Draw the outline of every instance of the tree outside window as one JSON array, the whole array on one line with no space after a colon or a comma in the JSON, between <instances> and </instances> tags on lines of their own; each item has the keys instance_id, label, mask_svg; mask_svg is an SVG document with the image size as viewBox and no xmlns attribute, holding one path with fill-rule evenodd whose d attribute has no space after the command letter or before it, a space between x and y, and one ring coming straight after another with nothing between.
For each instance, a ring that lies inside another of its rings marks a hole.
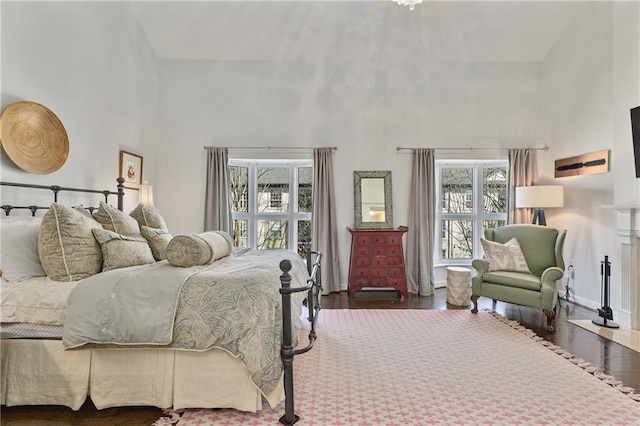
<instances>
[{"instance_id":1,"label":"tree outside window","mask_svg":"<svg viewBox=\"0 0 640 426\"><path fill-rule=\"evenodd\" d=\"M454 263L469 260L481 256L479 240L485 229L505 225L507 216L507 161L499 161L438 161L436 165L439 196L439 207L437 213L437 219L440 225L440 237L437 242L439 249L435 251L437 257L436 262Z\"/></svg>"},{"instance_id":2,"label":"tree outside window","mask_svg":"<svg viewBox=\"0 0 640 426\"><path fill-rule=\"evenodd\" d=\"M229 164L229 180L232 203L232 211L234 238L237 246L260 249L281 248L295 250L302 256L306 256L306 245L310 242L311 232L312 162L308 160L302 161L263 161L231 160Z\"/></svg>"}]
</instances>

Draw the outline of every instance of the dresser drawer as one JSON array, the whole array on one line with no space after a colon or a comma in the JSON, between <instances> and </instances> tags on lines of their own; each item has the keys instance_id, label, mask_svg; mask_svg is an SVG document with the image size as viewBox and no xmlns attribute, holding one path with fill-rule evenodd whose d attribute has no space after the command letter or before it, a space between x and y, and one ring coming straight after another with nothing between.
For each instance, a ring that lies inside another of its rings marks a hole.
<instances>
[{"instance_id":1,"label":"dresser drawer","mask_svg":"<svg viewBox=\"0 0 640 426\"><path fill-rule=\"evenodd\" d=\"M401 245L387 245L386 248L385 252L387 256L398 256L402 255L403 251Z\"/></svg>"},{"instance_id":2,"label":"dresser drawer","mask_svg":"<svg viewBox=\"0 0 640 426\"><path fill-rule=\"evenodd\" d=\"M371 253L370 245L359 245L353 248L354 255L361 256L369 256Z\"/></svg>"},{"instance_id":3,"label":"dresser drawer","mask_svg":"<svg viewBox=\"0 0 640 426\"><path fill-rule=\"evenodd\" d=\"M386 255L386 246L384 245L372 245L371 248L371 254L374 255Z\"/></svg>"},{"instance_id":4,"label":"dresser drawer","mask_svg":"<svg viewBox=\"0 0 640 426\"><path fill-rule=\"evenodd\" d=\"M391 277L400 277L404 276L405 270L404 271L404 266L394 266L392 267L388 267L387 272L388 270L388 276Z\"/></svg>"},{"instance_id":5,"label":"dresser drawer","mask_svg":"<svg viewBox=\"0 0 640 426\"><path fill-rule=\"evenodd\" d=\"M385 241L387 245L401 245L402 243L402 234L393 233L393 234L390 233L385 236Z\"/></svg>"},{"instance_id":6,"label":"dresser drawer","mask_svg":"<svg viewBox=\"0 0 640 426\"><path fill-rule=\"evenodd\" d=\"M371 245L372 235L359 234L355 236L354 237L356 245Z\"/></svg>"},{"instance_id":7,"label":"dresser drawer","mask_svg":"<svg viewBox=\"0 0 640 426\"><path fill-rule=\"evenodd\" d=\"M404 290L406 287L406 282L405 278L388 278L387 281L387 286L395 288Z\"/></svg>"},{"instance_id":8,"label":"dresser drawer","mask_svg":"<svg viewBox=\"0 0 640 426\"><path fill-rule=\"evenodd\" d=\"M376 232L375 235L371 235L371 244L385 245L386 243L386 233L382 232Z\"/></svg>"},{"instance_id":9,"label":"dresser drawer","mask_svg":"<svg viewBox=\"0 0 640 426\"><path fill-rule=\"evenodd\" d=\"M368 278L355 278L350 282L350 286L355 287L359 287L359 288L367 286L370 286L370 279Z\"/></svg>"},{"instance_id":10,"label":"dresser drawer","mask_svg":"<svg viewBox=\"0 0 640 426\"><path fill-rule=\"evenodd\" d=\"M371 258L371 262L370 262L372 267L379 266L386 266L387 264L387 260L386 256L372 256Z\"/></svg>"},{"instance_id":11,"label":"dresser drawer","mask_svg":"<svg viewBox=\"0 0 640 426\"><path fill-rule=\"evenodd\" d=\"M369 277L371 274L371 268L368 267L364 268L357 268L357 267L352 269L353 272L352 277L356 278L365 277Z\"/></svg>"},{"instance_id":12,"label":"dresser drawer","mask_svg":"<svg viewBox=\"0 0 640 426\"><path fill-rule=\"evenodd\" d=\"M387 287L389 286L387 278L371 278L369 284L367 284L367 286L376 287Z\"/></svg>"},{"instance_id":13,"label":"dresser drawer","mask_svg":"<svg viewBox=\"0 0 640 426\"><path fill-rule=\"evenodd\" d=\"M369 267L371 277L387 277L387 268L385 267L371 267L370 269Z\"/></svg>"},{"instance_id":14,"label":"dresser drawer","mask_svg":"<svg viewBox=\"0 0 640 426\"><path fill-rule=\"evenodd\" d=\"M359 267L367 266L371 265L371 258L368 256L355 256L354 259L354 266Z\"/></svg>"},{"instance_id":15,"label":"dresser drawer","mask_svg":"<svg viewBox=\"0 0 640 426\"><path fill-rule=\"evenodd\" d=\"M391 266L398 265L402 265L404 264L403 257L401 256L387 256L386 259L387 265Z\"/></svg>"}]
</instances>

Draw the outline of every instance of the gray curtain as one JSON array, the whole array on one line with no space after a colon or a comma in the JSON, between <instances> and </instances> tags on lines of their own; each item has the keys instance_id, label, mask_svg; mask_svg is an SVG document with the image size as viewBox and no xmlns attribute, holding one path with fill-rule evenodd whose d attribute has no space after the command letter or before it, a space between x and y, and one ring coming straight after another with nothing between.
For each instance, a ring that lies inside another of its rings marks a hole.
<instances>
[{"instance_id":1,"label":"gray curtain","mask_svg":"<svg viewBox=\"0 0 640 426\"><path fill-rule=\"evenodd\" d=\"M312 249L321 252L323 256L322 263L322 276L323 294L341 291L340 272L340 262L338 250L337 229L336 210L333 171L332 148L315 148L313 152L314 166L313 191Z\"/></svg>"},{"instance_id":2,"label":"gray curtain","mask_svg":"<svg viewBox=\"0 0 640 426\"><path fill-rule=\"evenodd\" d=\"M423 295L432 295L434 290L433 277L433 259L435 224L436 192L435 185L435 168L434 149L413 149L413 157L409 217L409 230L407 236L407 276L408 292Z\"/></svg>"},{"instance_id":3,"label":"gray curtain","mask_svg":"<svg viewBox=\"0 0 640 426\"><path fill-rule=\"evenodd\" d=\"M509 149L509 175L508 198L509 202L508 207L508 223L518 224L519 223L531 223L532 209L515 209L515 187L536 185L538 179L537 168L537 149L526 148L528 149Z\"/></svg>"},{"instance_id":4,"label":"gray curtain","mask_svg":"<svg viewBox=\"0 0 640 426\"><path fill-rule=\"evenodd\" d=\"M205 203L204 231L220 230L228 233L233 236L231 212L231 200L229 191L228 174L228 148L214 147L206 147L207 159Z\"/></svg>"}]
</instances>

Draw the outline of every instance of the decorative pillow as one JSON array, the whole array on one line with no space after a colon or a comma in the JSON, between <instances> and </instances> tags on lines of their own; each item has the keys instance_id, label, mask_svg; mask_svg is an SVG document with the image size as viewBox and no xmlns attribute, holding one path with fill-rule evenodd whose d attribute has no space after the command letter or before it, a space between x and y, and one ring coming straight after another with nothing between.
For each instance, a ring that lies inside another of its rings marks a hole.
<instances>
[{"instance_id":1,"label":"decorative pillow","mask_svg":"<svg viewBox=\"0 0 640 426\"><path fill-rule=\"evenodd\" d=\"M503 244L481 238L481 243L486 257L489 263L489 271L513 271L518 272L531 273L521 250L519 243L515 237Z\"/></svg>"},{"instance_id":2,"label":"decorative pillow","mask_svg":"<svg viewBox=\"0 0 640 426\"><path fill-rule=\"evenodd\" d=\"M81 204L82 205L74 206L73 209L79 212L88 218L95 220L95 219L90 211L88 210Z\"/></svg>"},{"instance_id":3,"label":"decorative pillow","mask_svg":"<svg viewBox=\"0 0 640 426\"><path fill-rule=\"evenodd\" d=\"M122 235L140 237L140 231L138 223L134 218L115 208L101 201L98 209L93 216L95 220L101 224L104 229L112 231Z\"/></svg>"},{"instance_id":4,"label":"decorative pillow","mask_svg":"<svg viewBox=\"0 0 640 426\"><path fill-rule=\"evenodd\" d=\"M56 281L74 281L85 278L100 272L102 267L102 251L91 230L96 228L101 229L101 225L73 209L53 202L43 217L39 235L38 250L41 263L44 270L49 278Z\"/></svg>"},{"instance_id":5,"label":"decorative pillow","mask_svg":"<svg viewBox=\"0 0 640 426\"><path fill-rule=\"evenodd\" d=\"M154 258L159 261L166 259L166 252L167 246L171 239L172 239L172 235L167 232L166 230L162 229L151 228L143 225L141 228L141 232L142 236L146 239L151 250Z\"/></svg>"},{"instance_id":6,"label":"decorative pillow","mask_svg":"<svg viewBox=\"0 0 640 426\"><path fill-rule=\"evenodd\" d=\"M8 216L3 213L0 213L0 234L6 229L10 227L19 226L23 226L33 224L37 224L38 227L42 220L42 216L18 215ZM6 242L0 243L0 276L2 276L2 246L8 247ZM4 239L4 235L0 236L0 241ZM36 257L37 255L37 249L36 251Z\"/></svg>"},{"instance_id":7,"label":"decorative pillow","mask_svg":"<svg viewBox=\"0 0 640 426\"><path fill-rule=\"evenodd\" d=\"M227 233L222 231L213 231L194 235L181 235L172 238L167 247L166 252L167 259L172 266L187 267L210 264L216 260L231 254L233 247L233 241Z\"/></svg>"},{"instance_id":8,"label":"decorative pillow","mask_svg":"<svg viewBox=\"0 0 640 426\"><path fill-rule=\"evenodd\" d=\"M144 238L127 236L110 231L101 229L94 229L93 233L97 242L101 245L103 258L102 270L105 271L131 266L147 264L155 262L149 246Z\"/></svg>"},{"instance_id":9,"label":"decorative pillow","mask_svg":"<svg viewBox=\"0 0 640 426\"><path fill-rule=\"evenodd\" d=\"M3 223L0 232L3 249L0 256L2 275L4 279L10 282L16 282L35 277L42 277L46 276L39 259L38 250L38 240L41 218L37 218L37 220L28 222L14 222L10 224Z\"/></svg>"},{"instance_id":10,"label":"decorative pillow","mask_svg":"<svg viewBox=\"0 0 640 426\"><path fill-rule=\"evenodd\" d=\"M152 228L161 229L167 231L169 230L163 218L160 214L159 211L153 208L146 206L142 204L138 204L138 205L134 210L130 212L130 216L134 218L138 223L140 227L145 226Z\"/></svg>"}]
</instances>

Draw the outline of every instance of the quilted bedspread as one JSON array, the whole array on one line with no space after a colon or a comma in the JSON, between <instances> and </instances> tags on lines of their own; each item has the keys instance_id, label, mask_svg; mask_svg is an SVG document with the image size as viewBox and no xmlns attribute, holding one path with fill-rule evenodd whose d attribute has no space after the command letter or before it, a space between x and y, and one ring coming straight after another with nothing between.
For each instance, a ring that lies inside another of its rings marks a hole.
<instances>
[{"instance_id":1,"label":"quilted bedspread","mask_svg":"<svg viewBox=\"0 0 640 426\"><path fill-rule=\"evenodd\" d=\"M123 346L132 347L164 347L184 350L203 351L218 347L242 359L255 384L266 394L274 389L282 373L282 363L280 358L282 321L279 262L284 259L290 259L294 267L291 271L293 287L304 285L308 276L305 263L296 253L286 250L258 250L236 249L232 255L218 260L211 265L183 268L172 267L166 261L105 272L79 281L70 295L64 321L63 343L66 348ZM292 307L293 337L297 338L301 325L301 303L307 293L292 295Z\"/></svg>"}]
</instances>

